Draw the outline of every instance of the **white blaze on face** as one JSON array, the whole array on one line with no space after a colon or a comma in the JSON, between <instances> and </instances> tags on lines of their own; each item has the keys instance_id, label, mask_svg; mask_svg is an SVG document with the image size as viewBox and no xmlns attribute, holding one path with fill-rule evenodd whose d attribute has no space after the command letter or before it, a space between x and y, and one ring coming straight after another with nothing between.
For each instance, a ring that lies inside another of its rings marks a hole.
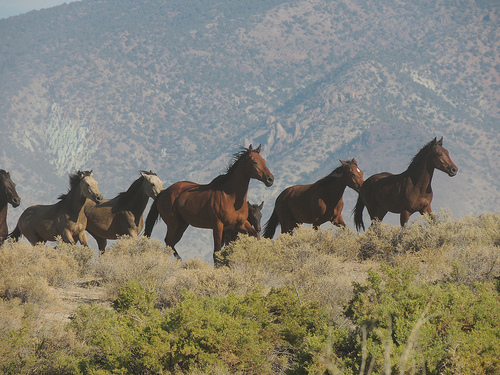
<instances>
[{"instance_id":1,"label":"white blaze on face","mask_svg":"<svg viewBox=\"0 0 500 375\"><path fill-rule=\"evenodd\" d=\"M357 167L357 172L360 173L361 173L360 169L358 168Z\"/></svg>"}]
</instances>

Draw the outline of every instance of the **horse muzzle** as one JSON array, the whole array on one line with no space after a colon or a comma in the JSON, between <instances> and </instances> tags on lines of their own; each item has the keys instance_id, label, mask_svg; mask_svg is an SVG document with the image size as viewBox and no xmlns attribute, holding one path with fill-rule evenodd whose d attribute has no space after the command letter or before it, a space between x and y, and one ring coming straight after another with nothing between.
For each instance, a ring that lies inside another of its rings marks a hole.
<instances>
[{"instance_id":1,"label":"horse muzzle","mask_svg":"<svg viewBox=\"0 0 500 375\"><path fill-rule=\"evenodd\" d=\"M272 176L267 176L263 181L266 186L269 187L273 185L274 181L274 176L270 175Z\"/></svg>"},{"instance_id":2,"label":"horse muzzle","mask_svg":"<svg viewBox=\"0 0 500 375\"><path fill-rule=\"evenodd\" d=\"M10 201L11 205L15 208L19 206L21 202L21 198L19 197L12 197Z\"/></svg>"},{"instance_id":3,"label":"horse muzzle","mask_svg":"<svg viewBox=\"0 0 500 375\"><path fill-rule=\"evenodd\" d=\"M458 172L458 168L455 166L450 166L452 167L448 167L447 172L450 177L451 177L455 176Z\"/></svg>"}]
</instances>

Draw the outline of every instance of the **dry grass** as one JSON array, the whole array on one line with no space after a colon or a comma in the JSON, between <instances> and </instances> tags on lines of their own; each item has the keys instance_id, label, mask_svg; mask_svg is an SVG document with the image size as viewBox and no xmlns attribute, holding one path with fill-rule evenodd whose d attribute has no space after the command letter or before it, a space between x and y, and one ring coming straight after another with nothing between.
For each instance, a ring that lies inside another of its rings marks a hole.
<instances>
[{"instance_id":1,"label":"dry grass","mask_svg":"<svg viewBox=\"0 0 500 375\"><path fill-rule=\"evenodd\" d=\"M7 242L0 249L0 334L6 334L12 330L29 329L32 337L31 348L41 345L48 350L57 351L77 345L75 339L64 328L70 314L80 303L108 305L116 298L121 287L131 280L136 280L146 291L156 291L158 308L166 308L177 305L184 291L189 290L200 296L227 296L231 294L243 295L259 287L266 293L272 288L290 285L295 287L302 302L316 301L329 310L332 318L338 324L345 322L344 307L353 294L353 282L364 283L369 269L378 271L382 263L404 268L412 267L418 270L418 283L432 283L443 280L472 286L477 282L490 282L500 275L500 215L488 214L454 220L442 213L429 217L423 217L405 228L378 223L362 234L334 227L315 231L309 227L300 227L291 235L282 235L273 240L242 236L221 252L220 259L226 266L216 267L199 259L189 259L184 262L177 261L161 242L142 237L136 240L125 238L118 241L99 259L94 259L94 250L87 247L58 243L56 247ZM15 355L27 363L24 356L34 355L21 344ZM0 345L0 356L8 356L11 344Z\"/></svg>"}]
</instances>

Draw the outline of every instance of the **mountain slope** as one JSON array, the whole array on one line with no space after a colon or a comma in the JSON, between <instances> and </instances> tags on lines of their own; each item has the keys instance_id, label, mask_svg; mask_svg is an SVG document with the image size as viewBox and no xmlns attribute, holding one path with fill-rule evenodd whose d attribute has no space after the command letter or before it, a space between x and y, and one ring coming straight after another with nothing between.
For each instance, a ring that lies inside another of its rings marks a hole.
<instances>
[{"instance_id":1,"label":"mountain slope","mask_svg":"<svg viewBox=\"0 0 500 375\"><path fill-rule=\"evenodd\" d=\"M269 189L252 182L249 197L254 202L265 200L265 220L281 190L288 185L313 182L338 166L338 159L356 158L366 177L380 171L401 172L420 147L436 136L444 136L444 144L460 171L453 179L436 172L434 209L447 208L457 217L496 209L500 206L499 182L500 141L498 136L500 67L499 46L499 5L493 1L460 1L453 5L445 1L387 1L382 4L359 0L333 2L322 0L282 1L189 0L163 1L85 0L0 21L0 99L2 148L1 167L10 170L24 199L20 210L34 203L50 203L67 188L67 174L79 168L94 169L103 194L109 198L126 189L141 169L154 169L167 185L183 178L205 183L223 171L238 146L261 143L270 169L276 176L276 185ZM357 195L346 190L345 220L351 223L349 212ZM203 244L194 246L193 255L211 247L211 234L203 233ZM201 231L194 231L184 245L188 249ZM11 211L10 220L15 222L21 211Z\"/></svg>"}]
</instances>

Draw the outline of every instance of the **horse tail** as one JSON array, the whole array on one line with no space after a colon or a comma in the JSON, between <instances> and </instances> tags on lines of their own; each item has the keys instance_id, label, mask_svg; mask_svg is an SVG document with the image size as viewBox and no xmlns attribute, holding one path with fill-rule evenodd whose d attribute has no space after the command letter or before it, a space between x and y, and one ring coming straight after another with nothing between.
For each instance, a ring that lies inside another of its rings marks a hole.
<instances>
[{"instance_id":1,"label":"horse tail","mask_svg":"<svg viewBox=\"0 0 500 375\"><path fill-rule=\"evenodd\" d=\"M152 204L149 212L146 219L145 224L144 235L148 237L150 237L154 226L158 220L159 218L158 204L158 200L160 196L160 193L154 200Z\"/></svg>"},{"instance_id":2,"label":"horse tail","mask_svg":"<svg viewBox=\"0 0 500 375\"><path fill-rule=\"evenodd\" d=\"M278 215L277 214L276 209L274 209L271 216L265 225L263 237L272 239L274 236L277 227L279 223Z\"/></svg>"},{"instance_id":3,"label":"horse tail","mask_svg":"<svg viewBox=\"0 0 500 375\"><path fill-rule=\"evenodd\" d=\"M354 222L357 230L360 231L361 227L365 231L365 227L363 221L363 212L365 205L361 197L362 196L359 196L356 204L354 209L353 210L354 218Z\"/></svg>"},{"instance_id":4,"label":"horse tail","mask_svg":"<svg viewBox=\"0 0 500 375\"><path fill-rule=\"evenodd\" d=\"M19 225L17 225L15 229L12 232L8 234L8 238L12 238L17 241L18 240L20 239L21 235L21 231L19 227Z\"/></svg>"}]
</instances>

